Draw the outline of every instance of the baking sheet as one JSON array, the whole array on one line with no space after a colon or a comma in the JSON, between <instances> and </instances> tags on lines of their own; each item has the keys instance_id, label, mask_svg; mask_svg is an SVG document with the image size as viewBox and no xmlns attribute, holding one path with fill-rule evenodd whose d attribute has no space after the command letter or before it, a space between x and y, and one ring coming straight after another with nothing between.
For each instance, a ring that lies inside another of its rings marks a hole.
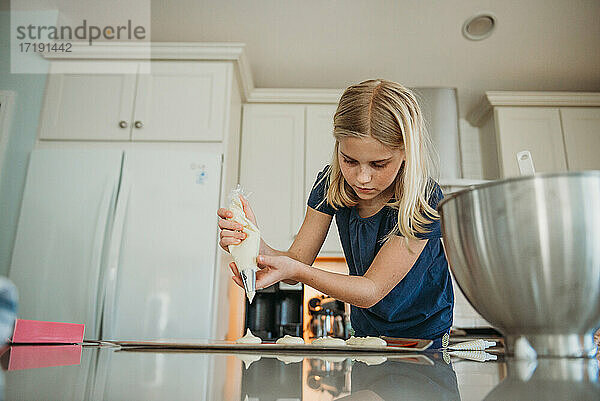
<instances>
[{"instance_id":1,"label":"baking sheet","mask_svg":"<svg viewBox=\"0 0 600 401\"><path fill-rule=\"evenodd\" d=\"M423 351L431 346L432 341L428 340L403 338L401 339L395 339L395 344L389 344L385 347L373 347L346 345L344 346L323 346L308 344L280 344L263 342L262 344L240 344L230 341L185 340L166 340L138 341L111 341L124 348L151 348L174 349L220 350L233 351L245 351L278 352L287 351L307 353L321 352L365 353L382 353L384 354ZM403 346L405 344L410 346Z\"/></svg>"},{"instance_id":2,"label":"baking sheet","mask_svg":"<svg viewBox=\"0 0 600 401\"><path fill-rule=\"evenodd\" d=\"M425 354L416 352L380 353L371 352L365 353L346 352L322 353L306 353L299 351L278 351L268 352L251 350L247 351L241 351L205 349L185 348L181 349L173 348L147 347L134 347L121 347L118 352L125 352L176 353L192 353L219 354L236 356L243 361L249 356L261 358L274 358L286 363L290 363L289 357L294 357L314 359L320 359L329 362L340 362L334 358L350 359L365 362L362 358L383 357L382 363L388 361L398 361L422 365L434 366L434 362Z\"/></svg>"}]
</instances>

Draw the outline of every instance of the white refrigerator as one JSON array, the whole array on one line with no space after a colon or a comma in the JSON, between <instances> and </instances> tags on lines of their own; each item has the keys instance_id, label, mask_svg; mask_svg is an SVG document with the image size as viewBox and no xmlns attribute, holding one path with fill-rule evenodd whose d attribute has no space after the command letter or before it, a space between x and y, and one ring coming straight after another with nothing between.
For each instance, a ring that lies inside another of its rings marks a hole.
<instances>
[{"instance_id":1,"label":"white refrigerator","mask_svg":"<svg viewBox=\"0 0 600 401\"><path fill-rule=\"evenodd\" d=\"M222 295L213 290L219 286L217 242L218 236L216 211L220 203L222 164L222 154L183 151L42 149L32 151L9 275L20 292L19 318L86 324L85 338L112 340L172 338L183 339L214 338L217 303Z\"/></svg>"}]
</instances>

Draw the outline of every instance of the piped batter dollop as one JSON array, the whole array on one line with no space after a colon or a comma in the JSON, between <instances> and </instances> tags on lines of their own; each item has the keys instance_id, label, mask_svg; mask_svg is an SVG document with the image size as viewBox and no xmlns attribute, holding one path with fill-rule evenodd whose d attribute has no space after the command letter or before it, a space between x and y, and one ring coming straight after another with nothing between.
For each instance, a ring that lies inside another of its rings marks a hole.
<instances>
[{"instance_id":1,"label":"piped batter dollop","mask_svg":"<svg viewBox=\"0 0 600 401\"><path fill-rule=\"evenodd\" d=\"M255 336L251 333L250 329L247 329L247 330L246 334L242 337L236 340L236 343L241 344L260 344L263 342L262 341L259 337Z\"/></svg>"}]
</instances>

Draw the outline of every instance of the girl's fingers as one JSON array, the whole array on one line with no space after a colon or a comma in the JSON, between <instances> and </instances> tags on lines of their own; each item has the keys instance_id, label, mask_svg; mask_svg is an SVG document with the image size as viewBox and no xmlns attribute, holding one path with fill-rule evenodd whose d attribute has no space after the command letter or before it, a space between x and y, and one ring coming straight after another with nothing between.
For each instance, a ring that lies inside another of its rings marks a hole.
<instances>
[{"instance_id":1,"label":"girl's fingers","mask_svg":"<svg viewBox=\"0 0 600 401\"><path fill-rule=\"evenodd\" d=\"M266 268L274 265L272 264L274 261L274 257L266 255L259 255L257 258L257 266L262 269Z\"/></svg>"},{"instance_id":2,"label":"girl's fingers","mask_svg":"<svg viewBox=\"0 0 600 401\"><path fill-rule=\"evenodd\" d=\"M272 270L258 270L256 276L256 288L261 289L266 288L280 281L281 281L277 274Z\"/></svg>"},{"instance_id":3,"label":"girl's fingers","mask_svg":"<svg viewBox=\"0 0 600 401\"><path fill-rule=\"evenodd\" d=\"M223 246L237 245L241 243L241 241L242 240L231 237L225 237L221 239L219 243Z\"/></svg>"},{"instance_id":4,"label":"girl's fingers","mask_svg":"<svg viewBox=\"0 0 600 401\"><path fill-rule=\"evenodd\" d=\"M240 274L238 269L235 263L236 262L231 262L229 265L230 268L235 277L240 277Z\"/></svg>"},{"instance_id":5,"label":"girl's fingers","mask_svg":"<svg viewBox=\"0 0 600 401\"><path fill-rule=\"evenodd\" d=\"M243 282L242 281L240 277L239 271L234 261L229 264L229 266L233 274L232 279L237 285L243 288L244 288Z\"/></svg>"},{"instance_id":6,"label":"girl's fingers","mask_svg":"<svg viewBox=\"0 0 600 401\"><path fill-rule=\"evenodd\" d=\"M239 286L242 288L244 288L242 280L236 276L232 276L232 280Z\"/></svg>"},{"instance_id":7,"label":"girl's fingers","mask_svg":"<svg viewBox=\"0 0 600 401\"><path fill-rule=\"evenodd\" d=\"M236 222L231 220L219 219L218 224L219 228L226 230L224 229L235 231L242 231L244 227L240 224Z\"/></svg>"},{"instance_id":8,"label":"girl's fingers","mask_svg":"<svg viewBox=\"0 0 600 401\"><path fill-rule=\"evenodd\" d=\"M228 247L231 245L238 245L240 244L242 240L236 238L230 237L223 237L219 242L219 244L223 250L224 249L226 252L230 252L229 251Z\"/></svg>"},{"instance_id":9,"label":"girl's fingers","mask_svg":"<svg viewBox=\"0 0 600 401\"><path fill-rule=\"evenodd\" d=\"M224 219L231 218L233 217L233 213L229 210L225 208L219 208L217 212L217 215L222 218Z\"/></svg>"},{"instance_id":10,"label":"girl's fingers","mask_svg":"<svg viewBox=\"0 0 600 401\"><path fill-rule=\"evenodd\" d=\"M233 213L229 210L221 207L217 212L217 216L221 217L218 221L218 227L220 228L219 237L219 245L224 251L229 252L228 247L231 245L239 245L247 236L247 234L243 232L244 227L240 224L232 220L227 220L233 217Z\"/></svg>"},{"instance_id":11,"label":"girl's fingers","mask_svg":"<svg viewBox=\"0 0 600 401\"><path fill-rule=\"evenodd\" d=\"M247 237L246 233L245 233L241 231L223 230L219 234L221 239L230 238L232 238L242 240L246 238Z\"/></svg>"},{"instance_id":12,"label":"girl's fingers","mask_svg":"<svg viewBox=\"0 0 600 401\"><path fill-rule=\"evenodd\" d=\"M230 245L239 245L243 240L238 238L232 237L222 237L219 243L221 246L225 246L226 247Z\"/></svg>"}]
</instances>

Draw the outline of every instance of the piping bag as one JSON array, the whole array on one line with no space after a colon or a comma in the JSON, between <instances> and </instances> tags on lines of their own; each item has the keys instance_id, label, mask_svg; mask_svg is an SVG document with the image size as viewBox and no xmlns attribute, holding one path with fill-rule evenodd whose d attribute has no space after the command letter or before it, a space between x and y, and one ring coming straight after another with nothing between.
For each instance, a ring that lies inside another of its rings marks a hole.
<instances>
[{"instance_id":1,"label":"piping bag","mask_svg":"<svg viewBox=\"0 0 600 401\"><path fill-rule=\"evenodd\" d=\"M230 192L230 204L229 208L233 213L232 219L243 226L243 231L247 236L239 245L229 245L228 248L239 270L249 302L252 303L256 290L256 272L258 268L256 260L260 247L260 232L257 226L246 217L240 197L244 192L239 184Z\"/></svg>"}]
</instances>

